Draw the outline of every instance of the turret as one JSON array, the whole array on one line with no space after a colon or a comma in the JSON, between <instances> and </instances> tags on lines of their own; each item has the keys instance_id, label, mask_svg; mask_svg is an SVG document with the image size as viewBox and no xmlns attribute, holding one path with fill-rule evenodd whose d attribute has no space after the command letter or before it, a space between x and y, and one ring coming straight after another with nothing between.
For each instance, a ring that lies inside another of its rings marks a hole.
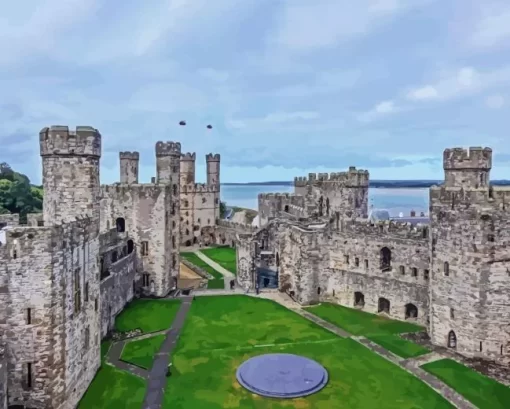
<instances>
[{"instance_id":1,"label":"turret","mask_svg":"<svg viewBox=\"0 0 510 409\"><path fill-rule=\"evenodd\" d=\"M120 184L138 184L139 166L139 152L119 152L120 166Z\"/></svg>"},{"instance_id":2,"label":"turret","mask_svg":"<svg viewBox=\"0 0 510 409\"><path fill-rule=\"evenodd\" d=\"M177 142L166 142L158 141L155 146L157 174L156 177L156 182L162 184L178 183L179 179L180 169L181 143Z\"/></svg>"},{"instance_id":3,"label":"turret","mask_svg":"<svg viewBox=\"0 0 510 409\"><path fill-rule=\"evenodd\" d=\"M100 172L101 136L98 130L92 127L84 126L78 126L75 131L70 131L67 126L54 126L43 128L40 132L40 154L42 158L44 199L43 204L44 225L48 226L60 223L78 216L87 215L93 219L97 219L99 228L100 200Z\"/></svg>"},{"instance_id":4,"label":"turret","mask_svg":"<svg viewBox=\"0 0 510 409\"><path fill-rule=\"evenodd\" d=\"M446 149L443 155L443 165L445 173L445 179L444 186L449 187L478 188L481 187L488 187L490 180L490 172L492 165L492 149L488 148L474 147L467 149L460 148Z\"/></svg>"},{"instance_id":5,"label":"turret","mask_svg":"<svg viewBox=\"0 0 510 409\"><path fill-rule=\"evenodd\" d=\"M181 186L195 183L195 165L196 153L186 153L181 155L180 162L180 182Z\"/></svg>"},{"instance_id":6,"label":"turret","mask_svg":"<svg viewBox=\"0 0 510 409\"><path fill-rule=\"evenodd\" d=\"M211 153L206 155L207 173L207 185L220 185L220 154L213 154Z\"/></svg>"}]
</instances>

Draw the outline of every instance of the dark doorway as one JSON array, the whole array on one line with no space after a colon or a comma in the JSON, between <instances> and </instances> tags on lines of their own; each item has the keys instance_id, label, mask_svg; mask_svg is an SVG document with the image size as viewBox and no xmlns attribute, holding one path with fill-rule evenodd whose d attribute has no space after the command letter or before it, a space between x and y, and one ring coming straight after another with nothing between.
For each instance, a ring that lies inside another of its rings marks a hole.
<instances>
[{"instance_id":1,"label":"dark doorway","mask_svg":"<svg viewBox=\"0 0 510 409\"><path fill-rule=\"evenodd\" d=\"M133 240L128 240L127 245L127 250L128 254L131 254L133 252L134 248L134 244Z\"/></svg>"},{"instance_id":2,"label":"dark doorway","mask_svg":"<svg viewBox=\"0 0 510 409\"><path fill-rule=\"evenodd\" d=\"M125 232L125 219L123 218L117 218L116 221L116 228L117 232Z\"/></svg>"},{"instance_id":3,"label":"dark doorway","mask_svg":"<svg viewBox=\"0 0 510 409\"><path fill-rule=\"evenodd\" d=\"M452 330L451 330L448 335L448 348L456 349L457 344L457 340L455 332Z\"/></svg>"},{"instance_id":4,"label":"dark doorway","mask_svg":"<svg viewBox=\"0 0 510 409\"><path fill-rule=\"evenodd\" d=\"M387 271L391 270L391 258L392 258L390 249L386 247L383 247L380 251L380 267L382 271Z\"/></svg>"},{"instance_id":5,"label":"dark doorway","mask_svg":"<svg viewBox=\"0 0 510 409\"><path fill-rule=\"evenodd\" d=\"M287 205L285 205L284 210L287 214L289 211L289 206Z\"/></svg>"},{"instance_id":6,"label":"dark doorway","mask_svg":"<svg viewBox=\"0 0 510 409\"><path fill-rule=\"evenodd\" d=\"M405 318L408 319L414 319L418 317L418 310L416 306L414 304L410 303L405 305Z\"/></svg>"},{"instance_id":7,"label":"dark doorway","mask_svg":"<svg viewBox=\"0 0 510 409\"><path fill-rule=\"evenodd\" d=\"M355 300L354 301L354 305L357 307L364 307L365 303L364 298L364 294L360 292L355 292L354 295Z\"/></svg>"},{"instance_id":8,"label":"dark doorway","mask_svg":"<svg viewBox=\"0 0 510 409\"><path fill-rule=\"evenodd\" d=\"M382 312L388 314L390 313L390 302L388 299L380 297L378 303L378 312L380 313Z\"/></svg>"}]
</instances>

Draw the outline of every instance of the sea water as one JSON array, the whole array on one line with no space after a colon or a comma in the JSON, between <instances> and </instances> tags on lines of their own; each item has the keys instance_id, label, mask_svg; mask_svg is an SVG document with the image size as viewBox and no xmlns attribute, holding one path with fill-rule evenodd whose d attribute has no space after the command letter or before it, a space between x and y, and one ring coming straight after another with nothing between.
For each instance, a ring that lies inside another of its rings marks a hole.
<instances>
[{"instance_id":1,"label":"sea water","mask_svg":"<svg viewBox=\"0 0 510 409\"><path fill-rule=\"evenodd\" d=\"M425 188L369 188L369 208L382 209L388 210L391 216L398 216L401 212L408 216L411 210L415 210L418 216L421 212L428 213L429 201L429 189ZM294 193L294 187L285 185L221 185L221 200L226 202L227 206L235 206L257 210L258 206L258 193Z\"/></svg>"}]
</instances>

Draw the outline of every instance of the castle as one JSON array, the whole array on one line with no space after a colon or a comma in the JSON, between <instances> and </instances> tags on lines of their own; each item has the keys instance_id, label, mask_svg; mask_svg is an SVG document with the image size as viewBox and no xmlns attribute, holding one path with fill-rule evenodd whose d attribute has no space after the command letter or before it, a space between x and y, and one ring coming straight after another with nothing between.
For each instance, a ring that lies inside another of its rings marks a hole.
<instances>
[{"instance_id":1,"label":"castle","mask_svg":"<svg viewBox=\"0 0 510 409\"><path fill-rule=\"evenodd\" d=\"M214 228L219 214L220 174L220 155L207 154L207 184L194 184L194 154L181 154L181 144L177 142L156 142L156 175L148 185L138 182L139 152L120 152L120 183L100 186L101 134L93 127L78 127L72 132L65 126L52 126L41 131L39 137L43 171L44 200L42 214L28 214L27 225L19 225L19 215L0 215L0 386L0 408L14 407L35 408L75 408L100 366L100 342L113 328L115 318L132 298L139 295L158 297L167 296L175 287L179 272L179 249L181 244L216 241Z\"/></svg>"},{"instance_id":2,"label":"castle","mask_svg":"<svg viewBox=\"0 0 510 409\"><path fill-rule=\"evenodd\" d=\"M238 281L243 287L276 286L303 305L327 301L373 313L382 313L394 319L411 320L426 327L433 344L453 349L464 356L482 358L506 365L510 362L510 189L489 184L493 152L488 148L455 149L444 150L443 162L445 176L443 185L430 187L430 223L387 221L375 221L367 218L369 173L352 167L345 173L317 174L295 178L295 194L259 194L259 215L262 227L255 232L242 232L237 235Z\"/></svg>"},{"instance_id":3,"label":"castle","mask_svg":"<svg viewBox=\"0 0 510 409\"><path fill-rule=\"evenodd\" d=\"M260 228L219 220L220 176L220 155L207 154L207 184L195 184L195 154L182 154L179 142L156 142L156 175L149 184L138 183L139 153L120 152L120 183L100 186L101 134L93 127L77 127L75 131L58 125L40 131L40 150L43 166L44 201L42 214L30 214L26 225L19 225L19 215L0 215L0 409L11 407L58 409L75 408L100 366L100 342L112 331L115 318L135 296L164 297L173 291L179 274L179 248L195 244L225 244L237 247L237 284L246 289L272 284L302 304L329 301L402 320L411 320L426 326L433 344L453 348L462 355L479 357L508 365L510 341L510 234L507 204L510 200L509 188L490 186L492 152L489 148L449 149L444 152L445 184L430 188L430 223L426 225L367 219L369 173L352 167L346 172L315 175L295 179L295 194L263 194L259 196Z\"/></svg>"}]
</instances>

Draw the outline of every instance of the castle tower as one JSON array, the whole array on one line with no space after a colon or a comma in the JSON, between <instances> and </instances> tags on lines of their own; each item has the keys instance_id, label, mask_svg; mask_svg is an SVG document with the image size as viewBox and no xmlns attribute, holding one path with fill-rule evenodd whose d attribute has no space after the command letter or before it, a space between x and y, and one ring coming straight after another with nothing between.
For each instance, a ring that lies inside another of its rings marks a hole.
<instances>
[{"instance_id":1,"label":"castle tower","mask_svg":"<svg viewBox=\"0 0 510 409\"><path fill-rule=\"evenodd\" d=\"M100 205L100 173L101 135L97 129L86 126L78 126L75 131L70 131L67 126L53 126L49 128L43 128L40 132L40 154L42 158L43 172L43 185L44 193L43 210L44 224L48 226L61 223L78 215L86 215L98 220L97 226L99 229Z\"/></svg>"},{"instance_id":2,"label":"castle tower","mask_svg":"<svg viewBox=\"0 0 510 409\"><path fill-rule=\"evenodd\" d=\"M181 155L180 164L180 182L181 186L189 184L195 184L195 167L196 153L186 153Z\"/></svg>"},{"instance_id":3,"label":"castle tower","mask_svg":"<svg viewBox=\"0 0 510 409\"><path fill-rule=\"evenodd\" d=\"M213 154L211 153L206 155L207 179L207 185L215 189L214 199L215 207L215 219L219 219L220 215L220 154Z\"/></svg>"},{"instance_id":4,"label":"castle tower","mask_svg":"<svg viewBox=\"0 0 510 409\"><path fill-rule=\"evenodd\" d=\"M429 289L430 307L430 324L429 333L434 344L451 348L464 355L495 360L508 365L510 341L508 304L510 299L510 288L507 283L509 270L507 242L508 235L502 226L508 225L508 212L503 211L509 198L505 189L489 187L489 175L493 152L488 148L471 148L467 150L457 148L444 150L445 183L441 187L433 186L430 190L430 240L431 276Z\"/></svg>"},{"instance_id":5,"label":"castle tower","mask_svg":"<svg viewBox=\"0 0 510 409\"><path fill-rule=\"evenodd\" d=\"M119 152L120 166L120 184L138 184L139 168L139 152Z\"/></svg>"},{"instance_id":6,"label":"castle tower","mask_svg":"<svg viewBox=\"0 0 510 409\"><path fill-rule=\"evenodd\" d=\"M167 200L166 205L169 209L166 224L168 232L166 239L166 248L165 252L168 256L169 267L174 284L176 284L176 280L179 274L179 269L180 261L179 254L180 232L180 170L181 144L178 142L166 142L158 141L155 147L157 172L156 179L156 183L171 185L171 197Z\"/></svg>"},{"instance_id":7,"label":"castle tower","mask_svg":"<svg viewBox=\"0 0 510 409\"><path fill-rule=\"evenodd\" d=\"M443 156L443 165L445 173L445 186L454 187L472 188L479 187L488 187L490 179L490 172L492 165L492 151L490 148L472 147L468 150L461 148L445 149Z\"/></svg>"}]
</instances>

